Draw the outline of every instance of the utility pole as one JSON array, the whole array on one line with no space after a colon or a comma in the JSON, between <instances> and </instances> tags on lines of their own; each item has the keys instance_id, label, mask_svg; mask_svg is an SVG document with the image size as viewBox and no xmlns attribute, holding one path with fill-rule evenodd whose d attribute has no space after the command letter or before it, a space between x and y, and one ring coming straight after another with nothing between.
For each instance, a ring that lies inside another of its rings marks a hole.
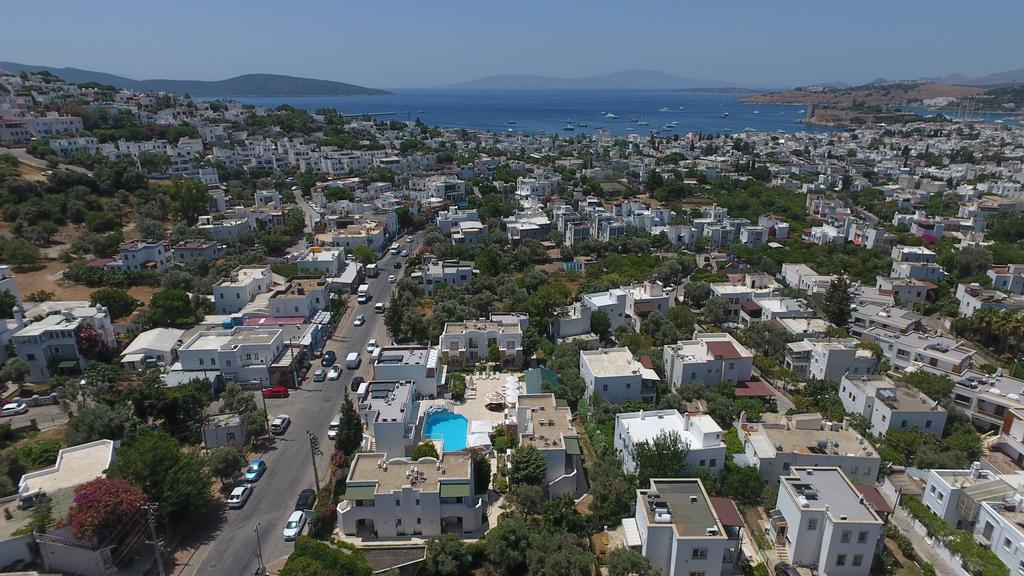
<instances>
[{"instance_id":1,"label":"utility pole","mask_svg":"<svg viewBox=\"0 0 1024 576\"><path fill-rule=\"evenodd\" d=\"M260 569L265 569L265 566L263 560L262 550L260 536L260 522L257 522L255 526L255 532L257 543L258 550L257 551L258 560Z\"/></svg>"},{"instance_id":2,"label":"utility pole","mask_svg":"<svg viewBox=\"0 0 1024 576\"><path fill-rule=\"evenodd\" d=\"M263 393L263 390L261 386L260 395L262 400L265 416L265 421L266 419L265 426L268 431L269 430L270 424L269 413L267 408L266 397Z\"/></svg>"},{"instance_id":3,"label":"utility pole","mask_svg":"<svg viewBox=\"0 0 1024 576\"><path fill-rule=\"evenodd\" d=\"M318 453L322 453L319 447L319 439L307 430L306 432L310 445L311 458L314 474L314 478L317 494L319 494L321 490L316 462L316 457Z\"/></svg>"},{"instance_id":4,"label":"utility pole","mask_svg":"<svg viewBox=\"0 0 1024 576\"><path fill-rule=\"evenodd\" d=\"M157 535L154 511L156 510L156 504L148 504L144 507L147 513L147 522L151 531L151 535L153 542L155 555L155 559L159 572L159 576L166 576L160 543Z\"/></svg>"}]
</instances>

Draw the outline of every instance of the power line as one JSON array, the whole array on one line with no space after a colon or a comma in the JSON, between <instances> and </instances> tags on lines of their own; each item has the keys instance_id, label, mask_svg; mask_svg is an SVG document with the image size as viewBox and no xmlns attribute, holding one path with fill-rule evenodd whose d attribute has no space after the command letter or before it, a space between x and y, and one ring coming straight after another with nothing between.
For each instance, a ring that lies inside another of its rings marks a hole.
<instances>
[{"instance_id":1,"label":"power line","mask_svg":"<svg viewBox=\"0 0 1024 576\"><path fill-rule=\"evenodd\" d=\"M145 508L147 512L147 523L151 531L155 554L155 559L160 576L166 576L161 550L160 540L158 539L154 512L157 506L154 504L147 504Z\"/></svg>"}]
</instances>

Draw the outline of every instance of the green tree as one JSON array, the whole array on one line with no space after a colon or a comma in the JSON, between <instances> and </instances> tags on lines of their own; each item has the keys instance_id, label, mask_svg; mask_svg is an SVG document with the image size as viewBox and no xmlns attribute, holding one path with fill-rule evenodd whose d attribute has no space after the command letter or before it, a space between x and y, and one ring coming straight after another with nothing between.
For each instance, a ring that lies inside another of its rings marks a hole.
<instances>
[{"instance_id":1,"label":"green tree","mask_svg":"<svg viewBox=\"0 0 1024 576\"><path fill-rule=\"evenodd\" d=\"M286 563L279 573L279 576L334 576L338 575L353 576L371 576L373 570L362 552L350 544L341 542L326 543L318 541L308 536L302 535L296 541L295 546Z\"/></svg>"},{"instance_id":2,"label":"green tree","mask_svg":"<svg viewBox=\"0 0 1024 576\"><path fill-rule=\"evenodd\" d=\"M38 248L29 243L23 241L13 240L6 243L1 254L3 261L15 267L25 267L34 265L38 263L40 259L40 252Z\"/></svg>"},{"instance_id":3,"label":"green tree","mask_svg":"<svg viewBox=\"0 0 1024 576\"><path fill-rule=\"evenodd\" d=\"M2 369L0 369L0 382L12 382L18 385L22 385L29 374L30 368L27 363L18 357L10 357L4 364Z\"/></svg>"},{"instance_id":4,"label":"green tree","mask_svg":"<svg viewBox=\"0 0 1024 576\"><path fill-rule=\"evenodd\" d=\"M186 292L179 290L162 290L153 294L149 305L143 313L143 325L148 328L161 327L185 327L193 325L198 321L189 296Z\"/></svg>"},{"instance_id":5,"label":"green tree","mask_svg":"<svg viewBox=\"0 0 1024 576\"><path fill-rule=\"evenodd\" d=\"M346 395L340 410L340 421L338 434L335 440L335 445L336 449L348 455L353 454L357 448L361 445L363 437L363 430L362 421L360 416L355 409L350 396Z\"/></svg>"},{"instance_id":6,"label":"green tree","mask_svg":"<svg viewBox=\"0 0 1024 576\"><path fill-rule=\"evenodd\" d=\"M14 449L0 450L0 494L5 496L13 494L17 492L17 488L21 478L27 471L26 467L20 460L17 453Z\"/></svg>"},{"instance_id":7,"label":"green tree","mask_svg":"<svg viewBox=\"0 0 1024 576\"><path fill-rule=\"evenodd\" d=\"M730 315L728 301L721 297L717 296L712 296L706 300L703 308L702 313L706 321L714 324L718 324L727 321Z\"/></svg>"},{"instance_id":8,"label":"green tree","mask_svg":"<svg viewBox=\"0 0 1024 576\"><path fill-rule=\"evenodd\" d=\"M470 449L470 453L472 462L474 479L474 494L484 494L487 492L491 478L491 464L489 458L481 451L477 449Z\"/></svg>"},{"instance_id":9,"label":"green tree","mask_svg":"<svg viewBox=\"0 0 1024 576\"><path fill-rule=\"evenodd\" d=\"M223 485L230 479L235 476L246 462L243 454L240 449L234 446L222 446L212 449L208 456L208 464L210 472L219 479Z\"/></svg>"},{"instance_id":10,"label":"green tree","mask_svg":"<svg viewBox=\"0 0 1024 576\"><path fill-rule=\"evenodd\" d=\"M169 201L169 211L177 219L192 227L197 223L200 216L208 213L211 199L207 185L197 180L189 179L174 179L165 190Z\"/></svg>"},{"instance_id":11,"label":"green tree","mask_svg":"<svg viewBox=\"0 0 1024 576\"><path fill-rule=\"evenodd\" d=\"M645 441L637 443L634 447L637 469L638 481L640 486L648 486L650 478L674 478L681 477L685 467L685 461L690 449L675 430L659 433L651 442Z\"/></svg>"},{"instance_id":12,"label":"green tree","mask_svg":"<svg viewBox=\"0 0 1024 576\"><path fill-rule=\"evenodd\" d=\"M755 466L739 466L727 459L724 471L721 473L720 483L722 495L747 504L759 504L764 486L764 482Z\"/></svg>"},{"instance_id":13,"label":"green tree","mask_svg":"<svg viewBox=\"0 0 1024 576\"><path fill-rule=\"evenodd\" d=\"M488 534L484 541L484 553L489 565L503 576L511 576L527 573L527 551L530 547L530 542L532 530L522 518L515 516L503 516L497 526Z\"/></svg>"},{"instance_id":14,"label":"green tree","mask_svg":"<svg viewBox=\"0 0 1024 576\"><path fill-rule=\"evenodd\" d=\"M524 484L538 486L542 483L546 475L547 467L546 459L536 447L527 444L514 449L510 459L510 479L514 485Z\"/></svg>"},{"instance_id":15,"label":"green tree","mask_svg":"<svg viewBox=\"0 0 1024 576\"><path fill-rule=\"evenodd\" d=\"M590 329L592 333L598 336L603 340L607 340L609 336L611 328L611 323L607 313L600 310L591 312Z\"/></svg>"},{"instance_id":16,"label":"green tree","mask_svg":"<svg viewBox=\"0 0 1024 576\"><path fill-rule=\"evenodd\" d=\"M102 439L117 441L123 439L128 418L127 414L122 409L116 409L101 403L83 405L76 414L70 419L65 437L65 443L69 446L74 446Z\"/></svg>"},{"instance_id":17,"label":"green tree","mask_svg":"<svg viewBox=\"0 0 1024 576\"><path fill-rule=\"evenodd\" d=\"M430 576L461 576L470 574L472 558L465 544L458 536L451 534L443 534L442 536L429 539L426 544L426 556L420 568L420 573Z\"/></svg>"},{"instance_id":18,"label":"green tree","mask_svg":"<svg viewBox=\"0 0 1024 576\"><path fill-rule=\"evenodd\" d=\"M110 476L124 478L142 489L150 500L158 504L162 515L174 524L202 512L212 499L211 491L212 479L203 458L194 451L183 451L175 439L164 432L145 430L123 443L109 472Z\"/></svg>"},{"instance_id":19,"label":"green tree","mask_svg":"<svg viewBox=\"0 0 1024 576\"><path fill-rule=\"evenodd\" d=\"M850 292L850 283L844 274L839 274L834 277L825 295L823 311L827 319L832 323L839 327L846 327L849 323L851 315L852 296Z\"/></svg>"},{"instance_id":20,"label":"green tree","mask_svg":"<svg viewBox=\"0 0 1024 576\"><path fill-rule=\"evenodd\" d=\"M376 260L376 256L372 249L365 245L358 245L351 251L358 263L365 265L373 264Z\"/></svg>"},{"instance_id":21,"label":"green tree","mask_svg":"<svg viewBox=\"0 0 1024 576\"><path fill-rule=\"evenodd\" d=\"M137 300L124 290L118 288L108 287L91 292L90 300L92 305L101 305L105 306L113 319L122 318L130 314L135 308Z\"/></svg>"},{"instance_id":22,"label":"green tree","mask_svg":"<svg viewBox=\"0 0 1024 576\"><path fill-rule=\"evenodd\" d=\"M609 576L657 576L660 572L652 568L647 558L638 552L626 547L618 547L611 552L608 556L607 561Z\"/></svg>"},{"instance_id":23,"label":"green tree","mask_svg":"<svg viewBox=\"0 0 1024 576\"><path fill-rule=\"evenodd\" d=\"M181 269L175 268L164 273L160 279L162 289L170 289L186 291L192 291L194 288L194 283L196 279L193 274Z\"/></svg>"},{"instance_id":24,"label":"green tree","mask_svg":"<svg viewBox=\"0 0 1024 576\"><path fill-rule=\"evenodd\" d=\"M0 291L0 319L13 318L13 308L18 305L17 298L8 291Z\"/></svg>"},{"instance_id":25,"label":"green tree","mask_svg":"<svg viewBox=\"0 0 1024 576\"><path fill-rule=\"evenodd\" d=\"M501 364L501 354L497 344L491 344L488 349L488 362L492 364Z\"/></svg>"},{"instance_id":26,"label":"green tree","mask_svg":"<svg viewBox=\"0 0 1024 576\"><path fill-rule=\"evenodd\" d=\"M436 447L432 441L426 441L417 445L412 456L412 460L418 460L427 457L438 458L439 456Z\"/></svg>"}]
</instances>

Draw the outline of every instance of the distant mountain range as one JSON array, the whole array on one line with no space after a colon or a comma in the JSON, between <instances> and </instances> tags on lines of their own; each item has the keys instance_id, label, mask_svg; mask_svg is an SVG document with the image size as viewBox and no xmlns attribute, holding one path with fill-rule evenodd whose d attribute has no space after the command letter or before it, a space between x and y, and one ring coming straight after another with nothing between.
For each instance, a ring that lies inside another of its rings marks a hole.
<instances>
[{"instance_id":1,"label":"distant mountain range","mask_svg":"<svg viewBox=\"0 0 1024 576\"><path fill-rule=\"evenodd\" d=\"M142 92L168 92L184 95L215 97L250 96L329 96L388 95L388 91L339 82L271 74L248 74L217 81L155 79L147 80L136 80L106 73L75 68L61 68L28 65L10 62L0 62L0 69L15 73L23 71L30 72L46 71L72 83L82 83L93 82L110 85L119 88Z\"/></svg>"},{"instance_id":2,"label":"distant mountain range","mask_svg":"<svg viewBox=\"0 0 1024 576\"><path fill-rule=\"evenodd\" d=\"M1024 82L1024 68L1013 70L989 74L977 77L970 77L957 73L941 77L929 78L922 79L942 84L950 84L974 86L997 86L1010 84Z\"/></svg>"},{"instance_id":3,"label":"distant mountain range","mask_svg":"<svg viewBox=\"0 0 1024 576\"><path fill-rule=\"evenodd\" d=\"M441 86L440 88L453 89L504 90L588 90L611 89L640 89L671 90L704 86L730 86L730 84L718 81L702 80L677 76L657 70L648 70L632 69L606 74L573 78L536 75L496 75L458 83Z\"/></svg>"}]
</instances>

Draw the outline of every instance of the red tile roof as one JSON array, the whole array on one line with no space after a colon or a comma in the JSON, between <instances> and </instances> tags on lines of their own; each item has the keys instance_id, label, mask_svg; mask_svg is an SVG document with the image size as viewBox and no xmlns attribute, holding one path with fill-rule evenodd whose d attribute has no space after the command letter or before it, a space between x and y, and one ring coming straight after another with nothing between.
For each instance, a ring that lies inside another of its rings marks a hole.
<instances>
[{"instance_id":1,"label":"red tile roof","mask_svg":"<svg viewBox=\"0 0 1024 576\"><path fill-rule=\"evenodd\" d=\"M732 343L727 341L711 341L706 343L707 348L712 355L717 359L738 359L742 357L740 353Z\"/></svg>"},{"instance_id":2,"label":"red tile roof","mask_svg":"<svg viewBox=\"0 0 1024 576\"><path fill-rule=\"evenodd\" d=\"M710 502L720 522L725 526L736 526L745 527L744 521L735 504L731 499L722 497L709 497Z\"/></svg>"},{"instance_id":3,"label":"red tile roof","mask_svg":"<svg viewBox=\"0 0 1024 576\"><path fill-rule=\"evenodd\" d=\"M102 268L108 264L114 262L114 258L97 258L87 263L87 267Z\"/></svg>"},{"instance_id":4,"label":"red tile roof","mask_svg":"<svg viewBox=\"0 0 1024 576\"><path fill-rule=\"evenodd\" d=\"M734 389L735 396L740 397L773 397L774 393L765 383L758 381L749 381L747 382L738 383Z\"/></svg>"},{"instance_id":5,"label":"red tile roof","mask_svg":"<svg viewBox=\"0 0 1024 576\"><path fill-rule=\"evenodd\" d=\"M642 355L639 359L640 364L645 368L653 370L654 368L653 362L651 358L646 355Z\"/></svg>"}]
</instances>

